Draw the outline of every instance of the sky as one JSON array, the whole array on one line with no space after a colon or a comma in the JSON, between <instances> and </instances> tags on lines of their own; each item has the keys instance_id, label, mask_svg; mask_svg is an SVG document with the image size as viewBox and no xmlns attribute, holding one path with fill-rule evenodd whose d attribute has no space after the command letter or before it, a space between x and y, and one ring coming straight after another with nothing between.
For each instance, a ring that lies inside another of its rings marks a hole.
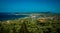
<instances>
[{"instance_id":1,"label":"sky","mask_svg":"<svg viewBox=\"0 0 60 33\"><path fill-rule=\"evenodd\" d=\"M0 0L0 12L55 12L59 13L60 11L60 0Z\"/></svg>"}]
</instances>

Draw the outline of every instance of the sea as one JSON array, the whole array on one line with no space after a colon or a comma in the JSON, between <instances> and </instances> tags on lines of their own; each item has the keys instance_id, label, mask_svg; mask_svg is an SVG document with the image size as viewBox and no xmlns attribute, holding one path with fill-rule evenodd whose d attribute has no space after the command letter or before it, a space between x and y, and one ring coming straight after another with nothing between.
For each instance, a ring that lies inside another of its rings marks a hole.
<instances>
[{"instance_id":1,"label":"sea","mask_svg":"<svg viewBox=\"0 0 60 33\"><path fill-rule=\"evenodd\" d=\"M21 18L29 16L27 15L14 15L10 13L0 13L0 21L7 20L11 20Z\"/></svg>"}]
</instances>

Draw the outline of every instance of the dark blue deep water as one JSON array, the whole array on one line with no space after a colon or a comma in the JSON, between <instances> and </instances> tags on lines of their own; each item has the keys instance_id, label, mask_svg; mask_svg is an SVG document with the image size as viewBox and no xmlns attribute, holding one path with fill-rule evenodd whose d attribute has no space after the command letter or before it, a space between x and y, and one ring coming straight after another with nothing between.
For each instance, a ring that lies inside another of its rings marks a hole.
<instances>
[{"instance_id":1,"label":"dark blue deep water","mask_svg":"<svg viewBox=\"0 0 60 33\"><path fill-rule=\"evenodd\" d=\"M21 18L28 16L26 15L11 15L13 14L8 15L8 13L0 13L0 21L5 20L9 20Z\"/></svg>"}]
</instances>

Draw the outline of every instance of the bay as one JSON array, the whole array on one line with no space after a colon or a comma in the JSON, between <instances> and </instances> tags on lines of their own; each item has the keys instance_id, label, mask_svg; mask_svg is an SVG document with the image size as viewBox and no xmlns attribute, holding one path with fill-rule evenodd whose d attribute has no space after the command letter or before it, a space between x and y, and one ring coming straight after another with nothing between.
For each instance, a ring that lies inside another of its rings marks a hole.
<instances>
[{"instance_id":1,"label":"bay","mask_svg":"<svg viewBox=\"0 0 60 33\"><path fill-rule=\"evenodd\" d=\"M20 18L27 17L27 15L14 15L10 14L6 13L8 14L3 13L1 14L0 12L0 21L5 20L9 20L16 19Z\"/></svg>"}]
</instances>

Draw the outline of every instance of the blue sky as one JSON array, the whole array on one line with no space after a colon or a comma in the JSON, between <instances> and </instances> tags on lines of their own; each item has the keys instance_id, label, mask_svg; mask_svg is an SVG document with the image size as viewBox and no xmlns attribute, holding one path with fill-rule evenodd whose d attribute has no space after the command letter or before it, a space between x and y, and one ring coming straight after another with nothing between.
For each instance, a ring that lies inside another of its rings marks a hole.
<instances>
[{"instance_id":1,"label":"blue sky","mask_svg":"<svg viewBox=\"0 0 60 33\"><path fill-rule=\"evenodd\" d=\"M47 11L52 12L60 12L60 0L0 0L0 12L49 12Z\"/></svg>"}]
</instances>

